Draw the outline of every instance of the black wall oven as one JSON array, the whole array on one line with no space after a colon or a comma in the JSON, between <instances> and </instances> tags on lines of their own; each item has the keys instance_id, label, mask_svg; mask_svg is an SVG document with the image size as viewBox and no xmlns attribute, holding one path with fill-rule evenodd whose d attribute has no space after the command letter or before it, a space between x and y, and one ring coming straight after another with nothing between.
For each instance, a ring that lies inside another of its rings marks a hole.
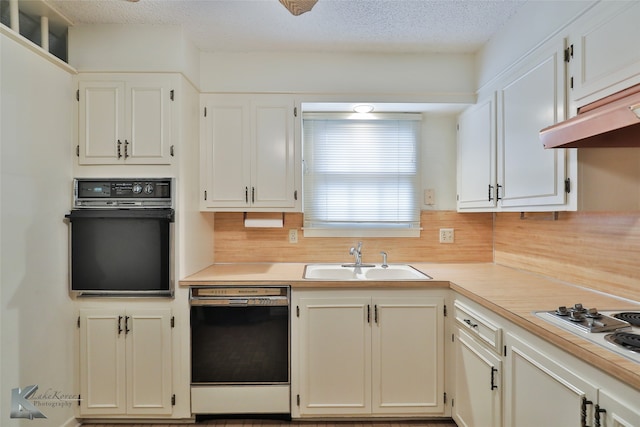
<instances>
[{"instance_id":1,"label":"black wall oven","mask_svg":"<svg viewBox=\"0 0 640 427\"><path fill-rule=\"evenodd\" d=\"M172 195L172 179L74 179L74 209L66 216L70 223L70 291L79 296L160 296L169 297L173 295L173 229L174 215Z\"/></svg>"},{"instance_id":2,"label":"black wall oven","mask_svg":"<svg viewBox=\"0 0 640 427\"><path fill-rule=\"evenodd\" d=\"M290 288L286 286L257 286L193 287L190 292L191 330L191 366L192 412L196 414L247 413L261 414L266 413L290 414Z\"/></svg>"}]
</instances>

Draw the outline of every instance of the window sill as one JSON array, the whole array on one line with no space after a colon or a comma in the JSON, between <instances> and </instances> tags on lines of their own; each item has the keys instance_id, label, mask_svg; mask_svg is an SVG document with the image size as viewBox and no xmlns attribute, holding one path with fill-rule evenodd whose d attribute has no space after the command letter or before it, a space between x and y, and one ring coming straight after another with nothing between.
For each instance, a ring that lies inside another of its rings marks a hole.
<instances>
[{"instance_id":1,"label":"window sill","mask_svg":"<svg viewBox=\"0 0 640 427\"><path fill-rule=\"evenodd\" d=\"M305 238L322 237L397 237L420 238L421 228L411 228L395 229L391 228L387 229L365 228L303 228L303 235Z\"/></svg>"}]
</instances>

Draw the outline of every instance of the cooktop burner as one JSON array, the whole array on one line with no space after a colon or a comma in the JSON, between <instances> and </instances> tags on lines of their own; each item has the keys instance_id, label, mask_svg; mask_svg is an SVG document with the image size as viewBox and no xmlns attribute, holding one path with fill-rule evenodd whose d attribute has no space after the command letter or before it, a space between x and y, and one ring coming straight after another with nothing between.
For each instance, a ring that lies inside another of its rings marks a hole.
<instances>
[{"instance_id":1,"label":"cooktop burner","mask_svg":"<svg viewBox=\"0 0 640 427\"><path fill-rule=\"evenodd\" d=\"M587 333L612 331L623 328L629 327L629 323L624 320L601 313L595 308L586 308L581 304L576 304L572 307L560 306L554 311L546 312L550 315L562 322L566 323L572 327Z\"/></svg>"},{"instance_id":2,"label":"cooktop burner","mask_svg":"<svg viewBox=\"0 0 640 427\"><path fill-rule=\"evenodd\" d=\"M632 351L640 353L640 335L632 333L626 332L618 332L614 333L608 334L603 338L609 342L620 346Z\"/></svg>"},{"instance_id":3,"label":"cooktop burner","mask_svg":"<svg viewBox=\"0 0 640 427\"><path fill-rule=\"evenodd\" d=\"M625 321L634 326L640 326L640 312L620 312L622 313L617 313L612 316L620 320Z\"/></svg>"},{"instance_id":4,"label":"cooktop burner","mask_svg":"<svg viewBox=\"0 0 640 427\"><path fill-rule=\"evenodd\" d=\"M575 304L571 306L559 306L556 310L542 311L534 313L540 318L589 341L636 362L640 364L640 311L607 310L601 312L594 308L586 308L581 304Z\"/></svg>"}]
</instances>

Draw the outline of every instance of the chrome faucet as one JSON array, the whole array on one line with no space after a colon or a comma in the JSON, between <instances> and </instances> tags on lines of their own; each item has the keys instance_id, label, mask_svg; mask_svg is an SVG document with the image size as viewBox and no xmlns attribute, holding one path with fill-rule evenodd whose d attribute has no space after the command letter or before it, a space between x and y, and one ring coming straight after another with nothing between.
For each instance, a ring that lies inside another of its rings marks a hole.
<instances>
[{"instance_id":1,"label":"chrome faucet","mask_svg":"<svg viewBox=\"0 0 640 427\"><path fill-rule=\"evenodd\" d=\"M351 247L349 253L349 254L354 256L355 258L354 267L358 267L362 266L362 255L361 250L362 246L362 242L358 242L357 248L355 247Z\"/></svg>"},{"instance_id":2,"label":"chrome faucet","mask_svg":"<svg viewBox=\"0 0 640 427\"><path fill-rule=\"evenodd\" d=\"M389 267L387 263L387 253L383 251L379 253L382 255L382 259L383 257L381 268L387 268Z\"/></svg>"}]
</instances>

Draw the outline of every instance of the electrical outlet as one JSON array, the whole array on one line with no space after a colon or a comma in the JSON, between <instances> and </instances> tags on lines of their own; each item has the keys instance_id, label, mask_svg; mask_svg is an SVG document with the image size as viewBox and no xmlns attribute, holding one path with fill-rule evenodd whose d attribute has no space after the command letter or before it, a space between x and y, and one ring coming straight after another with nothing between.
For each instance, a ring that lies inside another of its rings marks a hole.
<instances>
[{"instance_id":1,"label":"electrical outlet","mask_svg":"<svg viewBox=\"0 0 640 427\"><path fill-rule=\"evenodd\" d=\"M289 243L298 243L298 230L296 229L289 229Z\"/></svg>"},{"instance_id":2,"label":"electrical outlet","mask_svg":"<svg viewBox=\"0 0 640 427\"><path fill-rule=\"evenodd\" d=\"M442 228L438 231L440 231L439 236L439 242L442 243L454 243L454 229L452 228Z\"/></svg>"}]
</instances>

